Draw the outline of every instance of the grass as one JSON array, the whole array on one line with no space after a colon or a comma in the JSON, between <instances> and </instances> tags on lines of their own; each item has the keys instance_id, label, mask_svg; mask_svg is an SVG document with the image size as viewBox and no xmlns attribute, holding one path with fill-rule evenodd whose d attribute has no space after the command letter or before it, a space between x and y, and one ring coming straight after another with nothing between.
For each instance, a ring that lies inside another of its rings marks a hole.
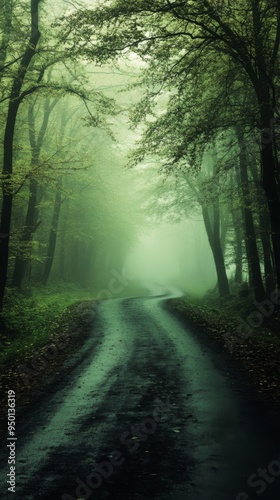
<instances>
[{"instance_id":1,"label":"grass","mask_svg":"<svg viewBox=\"0 0 280 500\"><path fill-rule=\"evenodd\" d=\"M46 344L52 331L57 327L61 318L67 309L76 302L90 300L94 300L94 294L75 285L56 284L51 286L43 287L32 287L25 291L24 294L11 290L7 293L2 317L4 321L5 327L4 332L1 332L0 351L0 368L11 363L16 364L27 358L38 348Z\"/></svg>"},{"instance_id":2,"label":"grass","mask_svg":"<svg viewBox=\"0 0 280 500\"><path fill-rule=\"evenodd\" d=\"M192 299L188 297L183 299L183 303L193 307L197 307L202 315L212 323L216 323L218 327L226 324L238 333L241 324L246 325L248 316L252 313L259 313L258 309L253 305L255 300L252 294L242 298L239 294L232 295L226 299L222 299L215 294L210 293L202 299ZM275 345L280 346L279 325L280 327L279 314L274 308L274 313L269 317L263 317L263 323L259 327L251 328L250 337L259 339L270 344L273 338Z\"/></svg>"},{"instance_id":3,"label":"grass","mask_svg":"<svg viewBox=\"0 0 280 500\"><path fill-rule=\"evenodd\" d=\"M84 289L74 284L56 283L52 285L26 288L23 293L10 289L7 290L4 308L2 316L5 327L0 337L0 372L4 370L9 366L17 366L31 357L37 349L46 345L51 338L53 332L62 330L62 324L65 318L67 321L67 314L72 315L73 311L69 311L70 307L79 302L84 302L90 300L98 299L98 292L92 292ZM112 296L112 298L138 295L136 296L146 295L147 292L138 284L136 280L133 280L125 286L121 292Z\"/></svg>"}]
</instances>

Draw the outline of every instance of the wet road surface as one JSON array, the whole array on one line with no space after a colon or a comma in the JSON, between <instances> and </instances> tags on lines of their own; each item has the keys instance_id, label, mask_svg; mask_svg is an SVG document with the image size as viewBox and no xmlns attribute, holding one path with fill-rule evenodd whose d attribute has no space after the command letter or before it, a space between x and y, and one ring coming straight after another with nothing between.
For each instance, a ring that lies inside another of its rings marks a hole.
<instances>
[{"instance_id":1,"label":"wet road surface","mask_svg":"<svg viewBox=\"0 0 280 500\"><path fill-rule=\"evenodd\" d=\"M280 454L279 433L272 426L258 398L245 385L229 356L218 351L198 333L194 333L166 309L162 297L153 298L121 299L103 301L98 307L92 334L53 383L42 387L33 394L31 403L23 411L19 407L17 416L16 471L16 493L7 492L7 450L5 440L1 449L1 499L12 498L19 500L73 500L78 499L139 500L251 500L255 499L280 500Z\"/></svg>"}]
</instances>

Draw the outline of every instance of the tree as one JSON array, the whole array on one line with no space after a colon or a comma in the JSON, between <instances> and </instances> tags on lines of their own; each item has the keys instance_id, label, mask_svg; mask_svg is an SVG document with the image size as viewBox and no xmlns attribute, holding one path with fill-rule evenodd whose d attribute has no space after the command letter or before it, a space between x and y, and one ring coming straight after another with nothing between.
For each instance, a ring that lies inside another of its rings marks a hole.
<instances>
[{"instance_id":1,"label":"tree","mask_svg":"<svg viewBox=\"0 0 280 500\"><path fill-rule=\"evenodd\" d=\"M14 4L13 0L3 0L1 15L0 21L1 23L1 27L2 37L0 45L0 82L1 82L4 72L7 57L8 45L10 41L10 36L12 29L12 19Z\"/></svg>"},{"instance_id":2,"label":"tree","mask_svg":"<svg viewBox=\"0 0 280 500\"><path fill-rule=\"evenodd\" d=\"M41 0L31 0L30 18L31 24L31 30L29 42L21 59L17 70L13 80L9 101L8 110L5 128L3 157L3 176L5 179L3 186L3 196L1 217L0 230L0 260L1 264L0 269L0 310L2 309L8 270L9 246L10 233L13 199L13 194L11 188L11 181L13 170L13 149L15 129L17 116L20 105L28 93L28 91L22 90L28 70L35 53L41 35L38 22L39 14L39 4Z\"/></svg>"},{"instance_id":3,"label":"tree","mask_svg":"<svg viewBox=\"0 0 280 500\"><path fill-rule=\"evenodd\" d=\"M246 246L250 277L256 300L263 301L266 295L262 280L261 269L258 250L257 246L255 228L251 208L251 204L248 174L248 159L247 152L244 140L244 136L237 130L238 141L240 150L239 163L240 183L243 196L244 210L243 208L244 216L244 220L246 232Z\"/></svg>"},{"instance_id":4,"label":"tree","mask_svg":"<svg viewBox=\"0 0 280 500\"><path fill-rule=\"evenodd\" d=\"M29 137L31 152L31 170L29 174L30 179L29 184L29 198L24 227L20 243L19 253L16 258L15 263L12 281L12 286L19 288L21 287L25 272L29 259L26 253L27 253L31 243L32 237L38 226L37 214L38 190L38 175L40 156L41 151L48 125L51 113L58 101L58 99L54 99L51 103L50 97L45 100L42 122L37 137L36 135L36 131L34 111L35 101L31 102L29 105L28 113Z\"/></svg>"},{"instance_id":5,"label":"tree","mask_svg":"<svg viewBox=\"0 0 280 500\"><path fill-rule=\"evenodd\" d=\"M158 94L160 88L170 89L179 87L184 75L194 86L201 74L197 73L199 64L207 59L212 75L213 69L209 62L218 57L237 66L239 73L251 87L258 105L258 126L260 137L262 172L262 181L270 217L277 281L280 287L280 214L279 177L277 171L274 130L278 88L277 76L279 72L280 18L280 7L277 1L239 0L226 9L224 4L217 4L209 0L174 2L166 0L158 0L152 4L146 0L128 3L123 0L118 0L92 10L88 9L72 15L66 23L65 37L71 41L71 49L75 46L82 56L102 62L115 59L131 50L148 63L148 75L145 80L158 90L150 93L150 97ZM147 113L152 109L147 106ZM209 79L209 71L205 71Z\"/></svg>"}]
</instances>

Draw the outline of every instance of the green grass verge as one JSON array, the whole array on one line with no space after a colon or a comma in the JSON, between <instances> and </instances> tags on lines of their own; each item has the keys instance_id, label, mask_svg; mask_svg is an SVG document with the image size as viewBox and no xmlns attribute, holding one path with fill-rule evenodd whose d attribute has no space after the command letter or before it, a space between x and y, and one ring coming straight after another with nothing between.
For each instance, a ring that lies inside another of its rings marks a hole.
<instances>
[{"instance_id":1,"label":"green grass verge","mask_svg":"<svg viewBox=\"0 0 280 500\"><path fill-rule=\"evenodd\" d=\"M95 298L93 293L85 290L74 285L63 285L60 284L46 287L33 287L29 289L23 294L9 289L6 298L3 313L3 318L5 325L4 331L1 332L0 349L0 368L11 363L19 363L26 358L38 348L46 344L52 331L58 326L61 318L69 306L81 301L92 300Z\"/></svg>"}]
</instances>

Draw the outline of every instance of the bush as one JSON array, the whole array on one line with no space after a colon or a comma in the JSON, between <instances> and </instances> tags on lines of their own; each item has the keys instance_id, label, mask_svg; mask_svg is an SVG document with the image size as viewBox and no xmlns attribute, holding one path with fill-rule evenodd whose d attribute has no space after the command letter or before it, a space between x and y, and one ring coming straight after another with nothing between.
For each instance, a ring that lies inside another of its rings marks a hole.
<instances>
[{"instance_id":1,"label":"bush","mask_svg":"<svg viewBox=\"0 0 280 500\"><path fill-rule=\"evenodd\" d=\"M1 351L0 356L0 365L1 367L10 363L19 363L37 348L43 345L47 342L52 331L57 324L61 316L67 308L76 302L83 300L94 300L93 294L75 285L68 286L59 284L45 287L33 287L22 293L11 289L7 291L2 317L5 327L4 331L1 334L0 347Z\"/></svg>"}]
</instances>

